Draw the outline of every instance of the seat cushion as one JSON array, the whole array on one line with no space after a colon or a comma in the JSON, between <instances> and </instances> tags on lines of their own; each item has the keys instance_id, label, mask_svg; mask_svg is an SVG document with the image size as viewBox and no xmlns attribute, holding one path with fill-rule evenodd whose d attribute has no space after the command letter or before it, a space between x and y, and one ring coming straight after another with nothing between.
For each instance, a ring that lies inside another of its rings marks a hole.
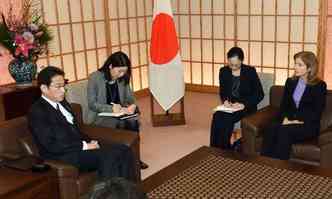
<instances>
[{"instance_id":1,"label":"seat cushion","mask_svg":"<svg viewBox=\"0 0 332 199\"><path fill-rule=\"evenodd\" d=\"M296 159L315 162L320 162L320 147L319 149L317 140L310 140L312 141L308 141L301 143L295 144L292 146L292 150L291 155L292 159Z\"/></svg>"},{"instance_id":2,"label":"seat cushion","mask_svg":"<svg viewBox=\"0 0 332 199\"><path fill-rule=\"evenodd\" d=\"M262 85L264 93L264 97L262 101L258 104L257 108L260 109L269 105L270 98L269 94L268 96L271 87L274 83L274 75L269 73L265 73L259 72L258 75Z\"/></svg>"},{"instance_id":3,"label":"seat cushion","mask_svg":"<svg viewBox=\"0 0 332 199\"><path fill-rule=\"evenodd\" d=\"M83 172L85 173L80 173L79 177L77 181L77 184L79 195L82 195L88 193L88 190L89 192L92 186L93 186L96 181L97 177L97 173L95 172Z\"/></svg>"},{"instance_id":4,"label":"seat cushion","mask_svg":"<svg viewBox=\"0 0 332 199\"><path fill-rule=\"evenodd\" d=\"M71 103L76 103L81 105L82 111L83 120L85 124L89 124L93 122L95 119L95 114L89 110L88 106L87 93L87 88L88 80L80 80L82 81L72 82L67 85L66 100Z\"/></svg>"}]
</instances>

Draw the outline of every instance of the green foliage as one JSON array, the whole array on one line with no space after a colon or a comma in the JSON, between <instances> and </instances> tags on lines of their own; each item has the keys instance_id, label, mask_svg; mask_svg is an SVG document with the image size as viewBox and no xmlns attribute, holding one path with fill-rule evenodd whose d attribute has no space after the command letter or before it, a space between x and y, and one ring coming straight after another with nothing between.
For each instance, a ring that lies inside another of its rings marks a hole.
<instances>
[{"instance_id":1,"label":"green foliage","mask_svg":"<svg viewBox=\"0 0 332 199\"><path fill-rule=\"evenodd\" d=\"M7 27L4 23L0 23L0 44L10 51L11 53L15 52L15 47L13 45L12 38L10 33Z\"/></svg>"}]
</instances>

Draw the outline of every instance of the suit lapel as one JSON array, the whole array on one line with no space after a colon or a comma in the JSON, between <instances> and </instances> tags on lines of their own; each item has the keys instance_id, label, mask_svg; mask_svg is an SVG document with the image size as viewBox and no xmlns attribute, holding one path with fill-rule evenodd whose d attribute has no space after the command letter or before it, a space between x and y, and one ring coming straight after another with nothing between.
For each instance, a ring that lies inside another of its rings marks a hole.
<instances>
[{"instance_id":1,"label":"suit lapel","mask_svg":"<svg viewBox=\"0 0 332 199\"><path fill-rule=\"evenodd\" d=\"M242 92L241 91L244 85L246 86L250 86L248 85L246 85L245 79L246 81L245 70L245 66L244 68L242 63L241 65L240 74L240 84L239 91L240 97Z\"/></svg>"},{"instance_id":2,"label":"suit lapel","mask_svg":"<svg viewBox=\"0 0 332 199\"><path fill-rule=\"evenodd\" d=\"M73 114L74 119L73 118L74 125L70 124L67 120L65 116L58 110L55 109L52 105L48 103L45 99L41 98L41 102L42 104L49 113L50 117L51 117L55 118L53 119L59 122L59 124L63 124L65 128L70 129L70 130L66 132L71 132L76 134L80 134L80 131L76 121L75 122L75 117L71 109L69 104L65 101L61 102L61 105L68 111Z\"/></svg>"},{"instance_id":3,"label":"suit lapel","mask_svg":"<svg viewBox=\"0 0 332 199\"><path fill-rule=\"evenodd\" d=\"M296 105L293 98L293 94L295 90L296 86L298 82L298 78L297 80L291 81L292 82L289 89L290 89L290 97L289 95L292 106L296 108Z\"/></svg>"},{"instance_id":4,"label":"suit lapel","mask_svg":"<svg viewBox=\"0 0 332 199\"><path fill-rule=\"evenodd\" d=\"M42 102L43 104L46 108L50 114L50 115L54 115L56 118L58 120L62 122L64 122L68 123L66 119L62 114L61 112L57 110L50 104L44 99L42 97Z\"/></svg>"},{"instance_id":5,"label":"suit lapel","mask_svg":"<svg viewBox=\"0 0 332 199\"><path fill-rule=\"evenodd\" d=\"M231 98L232 95L231 94L232 82L232 74L231 70L229 66L226 67L228 67L226 72L229 73L225 75L225 78L223 88L224 95L228 98Z\"/></svg>"},{"instance_id":6,"label":"suit lapel","mask_svg":"<svg viewBox=\"0 0 332 199\"><path fill-rule=\"evenodd\" d=\"M77 123L76 118L74 112L73 112L71 107L69 103L65 100L64 99L61 103L62 106L71 114L72 114L73 118L73 123L76 127L77 125ZM62 114L61 114L64 118L66 122L70 124Z\"/></svg>"},{"instance_id":7,"label":"suit lapel","mask_svg":"<svg viewBox=\"0 0 332 199\"><path fill-rule=\"evenodd\" d=\"M72 110L69 104L64 100L60 103L70 114L71 112L72 116L73 114Z\"/></svg>"}]
</instances>

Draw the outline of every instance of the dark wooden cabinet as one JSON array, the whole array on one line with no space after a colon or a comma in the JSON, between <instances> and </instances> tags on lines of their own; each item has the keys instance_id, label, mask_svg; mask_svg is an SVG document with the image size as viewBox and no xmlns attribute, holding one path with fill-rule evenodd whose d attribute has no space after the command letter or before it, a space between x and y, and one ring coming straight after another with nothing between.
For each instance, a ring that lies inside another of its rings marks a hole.
<instances>
[{"instance_id":1,"label":"dark wooden cabinet","mask_svg":"<svg viewBox=\"0 0 332 199\"><path fill-rule=\"evenodd\" d=\"M15 85L17 84L13 84L2 86L0 86L0 121L7 120L17 117L22 116L27 114L32 104L40 97L41 93L39 88L34 81L33 85L29 86L21 87Z\"/></svg>"},{"instance_id":2,"label":"dark wooden cabinet","mask_svg":"<svg viewBox=\"0 0 332 199\"><path fill-rule=\"evenodd\" d=\"M59 198L59 195L57 179L57 175L56 171L52 169L46 172L40 173L34 173L30 171L22 171L6 168L0 168L0 198L13 199L57 199Z\"/></svg>"}]
</instances>

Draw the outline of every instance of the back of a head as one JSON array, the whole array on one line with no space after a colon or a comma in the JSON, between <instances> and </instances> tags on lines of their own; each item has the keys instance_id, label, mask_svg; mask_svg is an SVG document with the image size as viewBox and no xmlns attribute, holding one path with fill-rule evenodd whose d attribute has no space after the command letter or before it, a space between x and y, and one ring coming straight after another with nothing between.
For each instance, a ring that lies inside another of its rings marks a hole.
<instances>
[{"instance_id":1,"label":"back of a head","mask_svg":"<svg viewBox=\"0 0 332 199\"><path fill-rule=\"evenodd\" d=\"M148 199L145 193L144 193L139 189L137 185L123 178L113 178L109 180L100 184L98 188L95 188L95 189L90 197L90 199Z\"/></svg>"}]
</instances>

